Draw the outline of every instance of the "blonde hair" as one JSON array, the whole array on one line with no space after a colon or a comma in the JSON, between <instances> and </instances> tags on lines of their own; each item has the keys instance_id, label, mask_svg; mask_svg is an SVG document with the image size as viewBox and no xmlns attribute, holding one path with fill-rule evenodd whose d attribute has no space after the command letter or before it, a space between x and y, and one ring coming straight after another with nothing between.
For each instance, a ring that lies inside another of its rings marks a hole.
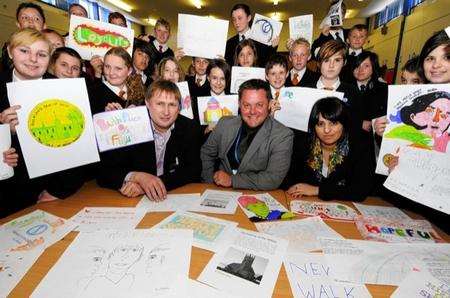
<instances>
[{"instance_id":1,"label":"blonde hair","mask_svg":"<svg viewBox=\"0 0 450 298\"><path fill-rule=\"evenodd\" d=\"M122 58L127 68L131 68L132 66L132 59L128 52L123 48L121 47L114 47L109 50L108 50L104 56L104 58L105 60L107 56L112 55Z\"/></svg>"},{"instance_id":2,"label":"blonde hair","mask_svg":"<svg viewBox=\"0 0 450 298\"><path fill-rule=\"evenodd\" d=\"M297 39L293 41L293 42L290 49L290 54L292 54L293 49L297 46L303 45L304 46L308 48L308 51L310 51L311 46L309 42L309 41L304 38L301 37Z\"/></svg>"},{"instance_id":3,"label":"blonde hair","mask_svg":"<svg viewBox=\"0 0 450 298\"><path fill-rule=\"evenodd\" d=\"M158 66L158 75L160 79L162 79L162 75L164 71L165 66L168 61L170 61L174 62L177 68L177 71L179 75L179 82L184 81L185 77L185 74L181 66L177 60L173 57L164 57L160 62Z\"/></svg>"},{"instance_id":4,"label":"blonde hair","mask_svg":"<svg viewBox=\"0 0 450 298\"><path fill-rule=\"evenodd\" d=\"M28 29L23 29L18 31L13 34L9 40L8 48L9 50L10 51L15 48L19 46L29 46L35 43L36 42L41 41L45 42L48 46L48 52L50 55L52 48L50 43L40 31L34 29L26 28Z\"/></svg>"}]
</instances>

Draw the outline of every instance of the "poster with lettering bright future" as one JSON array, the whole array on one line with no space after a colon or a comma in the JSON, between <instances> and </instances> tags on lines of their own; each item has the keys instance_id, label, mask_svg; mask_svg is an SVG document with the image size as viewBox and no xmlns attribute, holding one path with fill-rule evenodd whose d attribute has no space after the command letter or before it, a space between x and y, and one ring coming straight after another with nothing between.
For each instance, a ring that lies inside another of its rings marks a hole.
<instances>
[{"instance_id":1,"label":"poster with lettering bright future","mask_svg":"<svg viewBox=\"0 0 450 298\"><path fill-rule=\"evenodd\" d=\"M134 34L134 30L127 28L111 24L72 15L70 19L70 26L67 46L73 48L80 54L83 59L90 60L95 55L103 56L111 47L122 47L132 56Z\"/></svg>"}]
</instances>

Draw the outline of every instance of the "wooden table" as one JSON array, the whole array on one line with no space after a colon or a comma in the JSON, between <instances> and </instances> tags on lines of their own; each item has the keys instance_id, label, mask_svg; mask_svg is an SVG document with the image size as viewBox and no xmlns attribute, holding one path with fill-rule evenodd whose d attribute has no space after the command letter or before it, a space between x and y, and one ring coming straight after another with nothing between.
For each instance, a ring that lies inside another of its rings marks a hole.
<instances>
[{"instance_id":1,"label":"wooden table","mask_svg":"<svg viewBox=\"0 0 450 298\"><path fill-rule=\"evenodd\" d=\"M93 181L85 185L79 192L67 199L53 202L41 203L21 211L6 218L0 219L0 223L4 223L12 219L28 213L36 209L40 209L64 218L69 218L85 207L134 207L141 198L124 198L118 192L98 187ZM64 238L47 249L45 251L11 293L9 297L28 297L74 239L78 232L71 232ZM189 276L193 279L197 278L212 256L212 252L192 247L192 252ZM362 239L354 223L330 221L325 222L344 237L350 239ZM273 293L273 297L293 297L283 265ZM254 225L238 207L235 215L228 215L211 214L211 216L238 222L240 227L251 230L256 230ZM164 212L162 213L147 213L139 224L137 228L150 228L172 213ZM221 189L215 186L206 184L190 184L170 192L173 193L200 193L207 189ZM389 297L396 288L392 286L366 285L373 297ZM268 192L285 206L289 207L289 199L282 189ZM390 206L380 198L367 198L363 203L368 204ZM450 236L436 229L441 236L449 243ZM419 215L407 212L413 218L422 218ZM318 200L318 198L306 198L311 201ZM250 191L243 191L249 194L258 193ZM350 202L340 202L352 206Z\"/></svg>"}]
</instances>

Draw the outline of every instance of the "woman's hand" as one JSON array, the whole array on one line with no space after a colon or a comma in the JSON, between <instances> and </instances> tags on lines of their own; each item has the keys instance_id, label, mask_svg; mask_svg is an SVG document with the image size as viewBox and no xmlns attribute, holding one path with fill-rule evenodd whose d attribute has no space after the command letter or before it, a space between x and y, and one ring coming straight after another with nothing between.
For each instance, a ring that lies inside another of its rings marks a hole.
<instances>
[{"instance_id":1,"label":"woman's hand","mask_svg":"<svg viewBox=\"0 0 450 298\"><path fill-rule=\"evenodd\" d=\"M103 69L103 60L101 56L95 55L91 58L90 63L93 68L95 72L95 76L96 78L100 78L102 77Z\"/></svg>"},{"instance_id":2,"label":"woman's hand","mask_svg":"<svg viewBox=\"0 0 450 298\"><path fill-rule=\"evenodd\" d=\"M16 167L18 162L19 157L14 148L11 148L3 152L3 162L7 164L8 166L12 167Z\"/></svg>"},{"instance_id":3,"label":"woman's hand","mask_svg":"<svg viewBox=\"0 0 450 298\"><path fill-rule=\"evenodd\" d=\"M290 195L295 198L299 198L303 196L317 196L319 192L319 187L303 183L299 183L290 187L287 192Z\"/></svg>"},{"instance_id":4,"label":"woman's hand","mask_svg":"<svg viewBox=\"0 0 450 298\"><path fill-rule=\"evenodd\" d=\"M123 109L121 105L119 103L113 102L112 103L108 103L106 107L105 106L105 111L108 111L119 110Z\"/></svg>"}]
</instances>

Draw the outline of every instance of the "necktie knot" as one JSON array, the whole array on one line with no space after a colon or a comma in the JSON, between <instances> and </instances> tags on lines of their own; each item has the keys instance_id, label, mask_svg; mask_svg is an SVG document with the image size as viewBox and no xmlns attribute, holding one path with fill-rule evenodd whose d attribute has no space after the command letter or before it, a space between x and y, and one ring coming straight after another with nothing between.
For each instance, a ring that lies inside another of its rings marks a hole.
<instances>
[{"instance_id":1,"label":"necktie knot","mask_svg":"<svg viewBox=\"0 0 450 298\"><path fill-rule=\"evenodd\" d=\"M360 88L361 91L365 91L366 89L366 85L361 85Z\"/></svg>"},{"instance_id":2,"label":"necktie knot","mask_svg":"<svg viewBox=\"0 0 450 298\"><path fill-rule=\"evenodd\" d=\"M120 90L118 94L119 97L123 99L126 92L124 90Z\"/></svg>"},{"instance_id":3,"label":"necktie knot","mask_svg":"<svg viewBox=\"0 0 450 298\"><path fill-rule=\"evenodd\" d=\"M202 79L201 78L197 78L196 80L196 84L199 88L201 85Z\"/></svg>"},{"instance_id":4,"label":"necktie knot","mask_svg":"<svg viewBox=\"0 0 450 298\"><path fill-rule=\"evenodd\" d=\"M162 45L159 45L159 52L162 53L163 52L162 49L163 49Z\"/></svg>"},{"instance_id":5,"label":"necktie knot","mask_svg":"<svg viewBox=\"0 0 450 298\"><path fill-rule=\"evenodd\" d=\"M246 40L245 39L245 35L240 35L240 41Z\"/></svg>"},{"instance_id":6,"label":"necktie knot","mask_svg":"<svg viewBox=\"0 0 450 298\"><path fill-rule=\"evenodd\" d=\"M352 51L351 54L351 56L356 56L356 52Z\"/></svg>"},{"instance_id":7,"label":"necktie knot","mask_svg":"<svg viewBox=\"0 0 450 298\"><path fill-rule=\"evenodd\" d=\"M292 81L293 85L298 85L299 81L299 77L298 73L294 73Z\"/></svg>"},{"instance_id":8,"label":"necktie knot","mask_svg":"<svg viewBox=\"0 0 450 298\"><path fill-rule=\"evenodd\" d=\"M280 92L278 91L276 91L275 94L275 98L273 99L278 100Z\"/></svg>"}]
</instances>

